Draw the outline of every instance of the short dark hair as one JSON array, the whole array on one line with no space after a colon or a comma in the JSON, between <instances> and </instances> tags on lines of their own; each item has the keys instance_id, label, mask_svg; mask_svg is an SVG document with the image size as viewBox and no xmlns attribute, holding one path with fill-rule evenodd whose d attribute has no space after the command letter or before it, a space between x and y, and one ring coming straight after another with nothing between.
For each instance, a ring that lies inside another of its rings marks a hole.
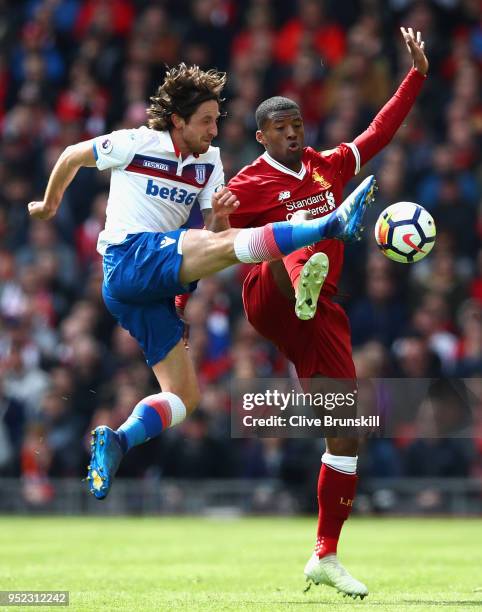
<instances>
[{"instance_id":1,"label":"short dark hair","mask_svg":"<svg viewBox=\"0 0 482 612\"><path fill-rule=\"evenodd\" d=\"M298 104L289 98L279 96L275 96L267 99L258 106L255 113L255 118L258 129L262 129L270 114L274 112L286 110L291 110L291 109L300 111Z\"/></svg>"},{"instance_id":2,"label":"short dark hair","mask_svg":"<svg viewBox=\"0 0 482 612\"><path fill-rule=\"evenodd\" d=\"M178 66L167 71L163 82L158 89L155 95L150 98L151 104L147 111L149 127L160 131L167 130L173 127L171 116L174 113L188 120L197 109L200 104L209 100L215 100L219 104L224 101L220 96L226 82L226 73L212 69L204 72L197 65L189 66L181 62Z\"/></svg>"}]
</instances>

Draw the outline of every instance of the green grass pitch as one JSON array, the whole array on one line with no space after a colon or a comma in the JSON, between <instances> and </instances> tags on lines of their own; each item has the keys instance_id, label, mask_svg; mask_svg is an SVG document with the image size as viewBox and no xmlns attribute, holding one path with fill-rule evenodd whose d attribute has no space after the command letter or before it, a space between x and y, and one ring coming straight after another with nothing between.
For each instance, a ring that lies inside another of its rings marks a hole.
<instances>
[{"instance_id":1,"label":"green grass pitch","mask_svg":"<svg viewBox=\"0 0 482 612\"><path fill-rule=\"evenodd\" d=\"M248 610L257 611L320 610L341 611L355 609L377 611L425 611L439 608L445 611L482 609L482 526L478 519L351 519L346 526L339 549L340 558L355 576L367 583L371 593L363 602L345 598L326 587L313 587L304 595L303 568L313 545L315 520L302 518L261 518L229 519L152 517L148 518L76 517L0 517L0 590L70 590L70 607L42 607L41 610L100 611L187 611ZM0 607L0 611L21 609Z\"/></svg>"}]
</instances>

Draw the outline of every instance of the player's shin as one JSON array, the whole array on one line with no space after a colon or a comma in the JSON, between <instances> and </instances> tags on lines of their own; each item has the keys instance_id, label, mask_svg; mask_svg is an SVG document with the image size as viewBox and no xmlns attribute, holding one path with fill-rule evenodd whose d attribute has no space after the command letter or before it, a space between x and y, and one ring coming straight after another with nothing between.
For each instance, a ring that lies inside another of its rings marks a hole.
<instances>
[{"instance_id":1,"label":"player's shin","mask_svg":"<svg viewBox=\"0 0 482 612\"><path fill-rule=\"evenodd\" d=\"M341 456L324 453L318 481L318 496L319 512L316 547L315 552L320 558L330 554L336 554L338 541L343 524L348 518L351 512L355 495L357 480L356 469L357 457Z\"/></svg>"},{"instance_id":2,"label":"player's shin","mask_svg":"<svg viewBox=\"0 0 482 612\"><path fill-rule=\"evenodd\" d=\"M170 392L160 392L160 393L146 397L136 405L131 415L126 421L117 431L121 447L124 453L134 446L139 445L157 436L166 429L182 422L186 416L186 407L180 397Z\"/></svg>"}]
</instances>

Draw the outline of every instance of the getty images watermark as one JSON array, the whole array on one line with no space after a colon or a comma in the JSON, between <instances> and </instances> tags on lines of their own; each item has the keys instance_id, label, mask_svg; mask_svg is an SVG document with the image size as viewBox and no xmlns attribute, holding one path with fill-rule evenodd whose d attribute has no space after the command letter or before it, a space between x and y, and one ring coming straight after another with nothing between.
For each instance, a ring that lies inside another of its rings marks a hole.
<instances>
[{"instance_id":1,"label":"getty images watermark","mask_svg":"<svg viewBox=\"0 0 482 612\"><path fill-rule=\"evenodd\" d=\"M251 393L247 392L242 395L242 409L249 414L243 415L242 419L244 427L263 427L268 426L295 427L376 427L380 425L380 415L358 416L335 416L342 409L347 409L351 412L356 407L357 389L349 392L326 392L310 393L298 392L293 389L289 392L283 392L276 389L262 392ZM295 408L308 408L319 410L323 408L324 412L320 417L307 415L303 413L298 413L281 416L288 410ZM265 416L255 416L257 408L278 408L281 414Z\"/></svg>"},{"instance_id":2,"label":"getty images watermark","mask_svg":"<svg viewBox=\"0 0 482 612\"><path fill-rule=\"evenodd\" d=\"M365 379L361 380L317 379L301 380L299 388L295 388L295 382L290 379L255 379L235 381L232 386L231 435L236 438L255 437L396 437L410 430L415 437L431 438L452 437L472 437L472 424L480 421L480 412L482 405L482 381L478 379L459 379L438 378L434 379Z\"/></svg>"}]
</instances>

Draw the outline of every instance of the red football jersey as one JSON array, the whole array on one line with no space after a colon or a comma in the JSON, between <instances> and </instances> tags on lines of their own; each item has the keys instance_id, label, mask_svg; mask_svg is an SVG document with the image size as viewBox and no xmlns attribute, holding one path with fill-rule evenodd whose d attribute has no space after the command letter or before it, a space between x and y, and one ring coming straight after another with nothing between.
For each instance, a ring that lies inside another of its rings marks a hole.
<instances>
[{"instance_id":1,"label":"red football jersey","mask_svg":"<svg viewBox=\"0 0 482 612\"><path fill-rule=\"evenodd\" d=\"M360 156L356 145L350 143L341 145L334 149L320 153L309 147L304 148L302 159L302 169L297 173L287 168L275 160L266 152L240 171L229 183L228 188L239 198L240 204L238 209L230 218L231 227L257 227L273 222L290 220L295 212L301 210L309 210L314 217L321 217L330 213L343 202L343 188L359 169ZM336 293L338 280L342 269L344 248L343 242L335 238L321 241L312 247L308 257L316 250L325 252L329 258L330 266L328 275L323 288L323 293L330 295Z\"/></svg>"}]
</instances>

